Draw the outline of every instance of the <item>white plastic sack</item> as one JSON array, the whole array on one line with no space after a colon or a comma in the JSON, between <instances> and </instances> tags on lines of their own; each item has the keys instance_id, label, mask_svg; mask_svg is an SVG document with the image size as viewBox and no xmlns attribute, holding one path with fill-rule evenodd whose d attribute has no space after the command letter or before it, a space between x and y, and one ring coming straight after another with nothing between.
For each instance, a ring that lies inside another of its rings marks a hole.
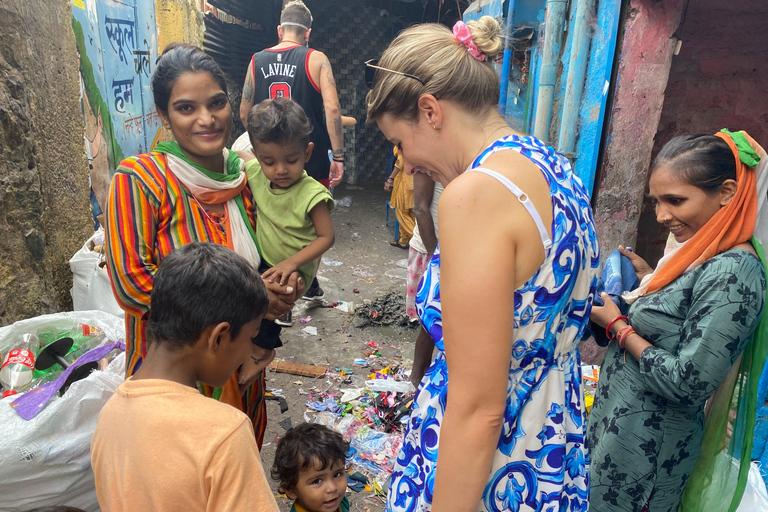
<instances>
[{"instance_id":1,"label":"white plastic sack","mask_svg":"<svg viewBox=\"0 0 768 512\"><path fill-rule=\"evenodd\" d=\"M126 357L122 354L111 362L105 371L95 371L85 379L74 383L62 397L54 397L32 421L24 421L9 405L18 397L12 396L0 401L0 511L19 512L46 506L72 506L88 511L99 511L93 474L90 464L90 444L100 410L124 378ZM61 313L28 319L0 329L0 346L10 346L22 332L33 332L42 327L58 326L64 327L83 322L101 328L112 341L125 340L123 319L100 311Z\"/></svg>"},{"instance_id":2,"label":"white plastic sack","mask_svg":"<svg viewBox=\"0 0 768 512\"><path fill-rule=\"evenodd\" d=\"M759 464L753 461L751 465L745 490L742 500L735 512L761 512L768 511L768 493L766 486L759 469Z\"/></svg>"},{"instance_id":3,"label":"white plastic sack","mask_svg":"<svg viewBox=\"0 0 768 512\"><path fill-rule=\"evenodd\" d=\"M73 310L78 311L100 310L123 317L124 313L115 299L111 288L109 276L107 270L98 266L100 259L99 254L90 250L95 245L102 245L104 241L104 228L99 228L92 237L88 239L81 249L68 261L73 275L73 285L70 291L73 299Z\"/></svg>"}]
</instances>

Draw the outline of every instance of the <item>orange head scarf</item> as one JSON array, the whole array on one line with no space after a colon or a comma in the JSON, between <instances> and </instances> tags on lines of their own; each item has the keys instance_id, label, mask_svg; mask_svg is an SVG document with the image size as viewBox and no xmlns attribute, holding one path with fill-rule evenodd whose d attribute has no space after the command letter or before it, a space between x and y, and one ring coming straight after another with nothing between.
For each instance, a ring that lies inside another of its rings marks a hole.
<instances>
[{"instance_id":1,"label":"orange head scarf","mask_svg":"<svg viewBox=\"0 0 768 512\"><path fill-rule=\"evenodd\" d=\"M736 163L736 172L737 190L732 200L722 208L680 248L668 262L655 273L649 284L645 294L654 293L672 282L688 270L696 267L716 255L747 241L752 237L756 223L758 202L755 169L747 166L740 160L738 148L730 136L722 131L714 134L723 139L732 150ZM749 135L741 131L754 149L760 147Z\"/></svg>"}]
</instances>

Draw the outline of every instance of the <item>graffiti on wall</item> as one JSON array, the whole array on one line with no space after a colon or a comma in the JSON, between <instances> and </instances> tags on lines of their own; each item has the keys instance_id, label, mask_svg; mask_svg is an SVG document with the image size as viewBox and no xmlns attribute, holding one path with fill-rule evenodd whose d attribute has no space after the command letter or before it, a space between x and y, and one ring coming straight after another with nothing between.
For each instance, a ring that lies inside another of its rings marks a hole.
<instances>
[{"instance_id":1,"label":"graffiti on wall","mask_svg":"<svg viewBox=\"0 0 768 512\"><path fill-rule=\"evenodd\" d=\"M116 168L125 157L149 151L157 144L161 133L161 121L154 108L150 86L150 79L157 56L157 41L154 0L72 0L73 14L72 24L79 56L82 109L85 126L84 140L89 163L89 173L95 210L106 211L105 205L111 178Z\"/></svg>"}]
</instances>

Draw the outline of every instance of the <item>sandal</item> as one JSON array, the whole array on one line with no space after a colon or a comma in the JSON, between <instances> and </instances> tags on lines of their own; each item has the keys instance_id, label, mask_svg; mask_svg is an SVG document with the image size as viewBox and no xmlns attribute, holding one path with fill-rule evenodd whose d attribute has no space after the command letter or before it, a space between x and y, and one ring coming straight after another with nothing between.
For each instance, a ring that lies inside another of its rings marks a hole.
<instances>
[{"instance_id":1,"label":"sandal","mask_svg":"<svg viewBox=\"0 0 768 512\"><path fill-rule=\"evenodd\" d=\"M403 245L398 242L400 241L393 241L389 242L391 246L396 247L402 249L408 249L408 245Z\"/></svg>"}]
</instances>

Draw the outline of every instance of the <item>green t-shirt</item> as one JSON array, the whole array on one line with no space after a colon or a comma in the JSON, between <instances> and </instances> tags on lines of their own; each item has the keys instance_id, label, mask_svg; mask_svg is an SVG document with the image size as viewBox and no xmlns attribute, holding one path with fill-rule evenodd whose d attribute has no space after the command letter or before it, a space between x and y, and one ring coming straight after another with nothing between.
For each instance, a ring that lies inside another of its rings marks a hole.
<instances>
[{"instance_id":1,"label":"green t-shirt","mask_svg":"<svg viewBox=\"0 0 768 512\"><path fill-rule=\"evenodd\" d=\"M306 247L318 237L309 213L313 207L322 201L326 201L330 213L334 206L333 198L328 189L305 172L299 180L287 189L271 188L271 184L264 174L258 161L254 159L245 164L245 169L257 212L256 235L261 251L261 257L266 264L273 266L287 259ZM318 263L314 260L298 269L307 286L311 283L317 271Z\"/></svg>"}]
</instances>

